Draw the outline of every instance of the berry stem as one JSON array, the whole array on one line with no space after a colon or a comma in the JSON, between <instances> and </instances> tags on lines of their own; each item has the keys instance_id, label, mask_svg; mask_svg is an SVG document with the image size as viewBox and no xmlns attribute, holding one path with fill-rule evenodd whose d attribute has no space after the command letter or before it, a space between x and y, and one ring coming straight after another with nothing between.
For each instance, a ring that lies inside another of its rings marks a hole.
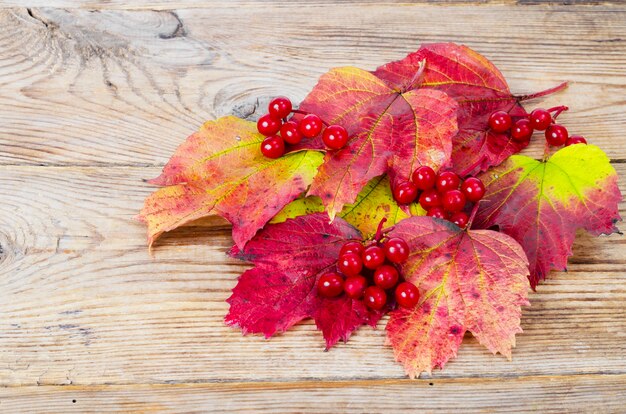
<instances>
[{"instance_id":1,"label":"berry stem","mask_svg":"<svg viewBox=\"0 0 626 414\"><path fill-rule=\"evenodd\" d=\"M554 112L556 112L552 116L554 120L563 112L568 110L569 109L567 106L563 105L559 106L558 106L548 109L547 111L551 113Z\"/></svg>"},{"instance_id":2,"label":"berry stem","mask_svg":"<svg viewBox=\"0 0 626 414\"><path fill-rule=\"evenodd\" d=\"M516 96L516 99L521 102L522 101L544 97L551 94L558 92L564 89L568 86L568 82L564 82L556 86L536 93L518 96Z\"/></svg>"},{"instance_id":3,"label":"berry stem","mask_svg":"<svg viewBox=\"0 0 626 414\"><path fill-rule=\"evenodd\" d=\"M382 229L384 224L387 220L387 218L385 217L383 217L380 222L377 229L375 236L375 241L379 243L383 235L383 229Z\"/></svg>"},{"instance_id":4,"label":"berry stem","mask_svg":"<svg viewBox=\"0 0 626 414\"><path fill-rule=\"evenodd\" d=\"M296 109L292 109L292 111L290 112L304 115L309 115L310 113L308 112ZM320 117L320 119L325 126L328 127L329 125L327 122Z\"/></svg>"}]
</instances>

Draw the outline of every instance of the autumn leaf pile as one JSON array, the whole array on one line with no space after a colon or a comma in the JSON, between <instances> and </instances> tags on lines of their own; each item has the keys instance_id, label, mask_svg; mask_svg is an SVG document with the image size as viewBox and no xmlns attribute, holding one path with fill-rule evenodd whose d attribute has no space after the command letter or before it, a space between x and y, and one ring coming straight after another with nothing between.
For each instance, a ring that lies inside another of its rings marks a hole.
<instances>
[{"instance_id":1,"label":"autumn leaf pile","mask_svg":"<svg viewBox=\"0 0 626 414\"><path fill-rule=\"evenodd\" d=\"M528 115L521 102L543 95L514 96L502 75L490 61L467 47L448 43L425 45L401 60L388 63L371 72L353 67L334 68L324 75L298 108L346 129L350 138L345 148L329 151L318 137L293 146L282 158L265 158L258 148L264 137L257 132L255 123L230 116L207 122L178 148L159 176L149 182L162 187L148 197L139 217L147 224L149 246L163 233L205 216L219 215L231 222L234 245L229 255L255 264L242 274L228 301L230 309L225 322L247 333L258 333L270 337L307 318L313 318L329 348L363 325L376 326L384 312L368 309L362 302L343 296L328 298L316 294L316 280L335 265L340 248L348 240L370 240L382 218L386 218L390 237L406 239L411 252L408 260L399 267L402 277L418 287L421 299L414 309L399 308L388 310L387 341L411 378L440 367L456 355L466 331L492 352L511 357L524 305L529 305L528 294L552 269L565 270L577 229L584 229L594 235L615 233L620 197L616 174L604 152L594 145L570 145L538 160L517 154L527 145L488 129L488 116L498 110L517 116ZM484 182L487 192L472 213L470 226L462 229L448 221L427 216L419 206L398 206L389 187L410 179L412 171L423 164L437 171L454 171L462 177L474 174Z\"/></svg>"}]
</instances>

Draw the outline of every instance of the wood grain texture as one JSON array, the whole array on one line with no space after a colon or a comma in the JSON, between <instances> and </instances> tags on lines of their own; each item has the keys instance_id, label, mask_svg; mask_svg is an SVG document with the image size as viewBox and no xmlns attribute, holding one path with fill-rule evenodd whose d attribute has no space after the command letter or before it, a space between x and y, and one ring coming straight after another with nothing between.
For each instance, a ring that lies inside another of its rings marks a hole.
<instances>
[{"instance_id":1,"label":"wood grain texture","mask_svg":"<svg viewBox=\"0 0 626 414\"><path fill-rule=\"evenodd\" d=\"M560 118L571 129L606 150L621 178L626 174L626 6L618 2L582 1L579 6L517 4L533 2L496 1L476 7L465 2L350 3L266 1L203 2L195 1L0 1L0 314L0 412L205 412L210 411L275 412L395 412L414 409L525 412L620 412L626 404L626 236L593 237L580 233L568 271L556 274L529 297L533 306L524 309L522 327L512 361L493 356L468 335L456 360L427 378L409 382L388 348L383 348L385 319L376 330L364 327L346 343L324 353L321 335L309 321L269 341L224 326L228 295L246 265L224 256L232 242L227 223L218 218L205 219L163 236L151 257L146 248L144 227L133 219L152 188L142 180L156 176L175 148L205 120L232 113L253 119L271 96L284 93L299 101L329 67L348 65L370 68L405 55L423 42L454 41L468 44L494 61L503 71L515 93L530 93L570 79L570 89L546 100L542 105L568 104L572 110ZM539 139L526 153L537 157L543 148Z\"/></svg>"}]
</instances>

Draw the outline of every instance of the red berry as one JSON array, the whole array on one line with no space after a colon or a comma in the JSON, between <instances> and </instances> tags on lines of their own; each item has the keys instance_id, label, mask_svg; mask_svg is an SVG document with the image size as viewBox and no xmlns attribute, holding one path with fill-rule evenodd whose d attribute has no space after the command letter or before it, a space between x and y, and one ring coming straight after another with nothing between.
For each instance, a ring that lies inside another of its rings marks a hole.
<instances>
[{"instance_id":1,"label":"red berry","mask_svg":"<svg viewBox=\"0 0 626 414\"><path fill-rule=\"evenodd\" d=\"M364 301L366 305L371 309L378 310L382 309L385 305L387 300L387 296L384 290L378 286L370 286L365 290L364 295Z\"/></svg>"},{"instance_id":2,"label":"red berry","mask_svg":"<svg viewBox=\"0 0 626 414\"><path fill-rule=\"evenodd\" d=\"M440 193L444 193L448 191L458 189L460 184L460 180L459 176L455 173L450 171L446 171L439 174L436 180L436 188Z\"/></svg>"},{"instance_id":3,"label":"red berry","mask_svg":"<svg viewBox=\"0 0 626 414\"><path fill-rule=\"evenodd\" d=\"M344 275L349 276L354 276L358 275L361 271L363 266L363 262L361 258L358 254L354 253L347 253L339 257L337 267Z\"/></svg>"},{"instance_id":4,"label":"red berry","mask_svg":"<svg viewBox=\"0 0 626 414\"><path fill-rule=\"evenodd\" d=\"M419 203L424 210L428 210L434 207L438 207L442 205L441 195L435 189L431 189L423 192L419 199Z\"/></svg>"},{"instance_id":5,"label":"red berry","mask_svg":"<svg viewBox=\"0 0 626 414\"><path fill-rule=\"evenodd\" d=\"M385 242L383 246L385 253L386 258L391 262L396 264L402 263L408 259L409 255L409 247L406 241L400 238L390 238Z\"/></svg>"},{"instance_id":6,"label":"red berry","mask_svg":"<svg viewBox=\"0 0 626 414\"><path fill-rule=\"evenodd\" d=\"M265 136L271 136L277 134L281 128L282 122L278 119L273 118L270 114L266 114L261 116L257 122L257 128L260 133Z\"/></svg>"},{"instance_id":7,"label":"red berry","mask_svg":"<svg viewBox=\"0 0 626 414\"><path fill-rule=\"evenodd\" d=\"M308 138L312 138L318 135L321 131L323 124L321 120L318 115L312 114L308 114L300 121L299 126L299 131L303 136Z\"/></svg>"},{"instance_id":8,"label":"red berry","mask_svg":"<svg viewBox=\"0 0 626 414\"><path fill-rule=\"evenodd\" d=\"M317 290L320 295L326 297L333 297L337 296L343 292L344 286L344 280L339 274L332 272L321 275L319 279L317 285Z\"/></svg>"},{"instance_id":9,"label":"red berry","mask_svg":"<svg viewBox=\"0 0 626 414\"><path fill-rule=\"evenodd\" d=\"M324 143L328 148L337 150L344 147L348 141L348 134L345 128L339 125L331 125L325 129L322 136L322 139Z\"/></svg>"},{"instance_id":10,"label":"red berry","mask_svg":"<svg viewBox=\"0 0 626 414\"><path fill-rule=\"evenodd\" d=\"M340 257L348 253L354 253L360 256L361 256L365 248L361 242L357 241L348 241L341 247L339 255Z\"/></svg>"},{"instance_id":11,"label":"red berry","mask_svg":"<svg viewBox=\"0 0 626 414\"><path fill-rule=\"evenodd\" d=\"M450 190L444 194L443 199L443 206L446 211L452 212L456 212L462 210L465 205L466 201L465 195L459 190Z\"/></svg>"},{"instance_id":12,"label":"red berry","mask_svg":"<svg viewBox=\"0 0 626 414\"><path fill-rule=\"evenodd\" d=\"M283 140L280 136L274 135L265 138L262 142L261 147L261 151L265 157L271 158L275 159L281 157L285 152L285 145Z\"/></svg>"},{"instance_id":13,"label":"red berry","mask_svg":"<svg viewBox=\"0 0 626 414\"><path fill-rule=\"evenodd\" d=\"M420 166L413 172L412 176L412 180L419 190L425 190L433 188L435 184L436 178L436 174L432 168L428 166Z\"/></svg>"},{"instance_id":14,"label":"red berry","mask_svg":"<svg viewBox=\"0 0 626 414\"><path fill-rule=\"evenodd\" d=\"M433 207L427 210L427 216L443 219L447 217L445 210L441 207Z\"/></svg>"},{"instance_id":15,"label":"red berry","mask_svg":"<svg viewBox=\"0 0 626 414\"><path fill-rule=\"evenodd\" d=\"M530 113L529 120L532 128L535 130L543 131L547 129L552 122L552 118L551 113L544 109L539 108L534 110Z\"/></svg>"},{"instance_id":16,"label":"red berry","mask_svg":"<svg viewBox=\"0 0 626 414\"><path fill-rule=\"evenodd\" d=\"M375 270L373 279L375 284L380 287L384 289L389 289L393 287L397 284L399 277L398 270L397 272L396 268L390 265L382 265Z\"/></svg>"},{"instance_id":17,"label":"red berry","mask_svg":"<svg viewBox=\"0 0 626 414\"><path fill-rule=\"evenodd\" d=\"M347 278L344 283L344 290L347 296L353 299L359 299L362 297L367 286L367 281L364 276L359 275L355 275L357 276L352 276Z\"/></svg>"},{"instance_id":18,"label":"red berry","mask_svg":"<svg viewBox=\"0 0 626 414\"><path fill-rule=\"evenodd\" d=\"M467 199L471 202L477 202L482 199L485 193L485 187L481 180L475 177L470 177L465 180L461 186L461 190Z\"/></svg>"},{"instance_id":19,"label":"red berry","mask_svg":"<svg viewBox=\"0 0 626 414\"><path fill-rule=\"evenodd\" d=\"M276 119L282 119L287 117L291 112L292 108L292 104L290 100L285 97L281 96L277 97L270 101L268 109L271 116Z\"/></svg>"},{"instance_id":20,"label":"red berry","mask_svg":"<svg viewBox=\"0 0 626 414\"><path fill-rule=\"evenodd\" d=\"M393 192L393 196L397 203L402 204L409 204L416 199L418 194L418 190L415 184L409 181L405 181L398 184L394 187Z\"/></svg>"},{"instance_id":21,"label":"red berry","mask_svg":"<svg viewBox=\"0 0 626 414\"><path fill-rule=\"evenodd\" d=\"M450 221L457 225L457 226L461 228L465 228L467 224L469 219L467 214L462 211L460 211L455 213L450 217Z\"/></svg>"},{"instance_id":22,"label":"red berry","mask_svg":"<svg viewBox=\"0 0 626 414\"><path fill-rule=\"evenodd\" d=\"M398 304L402 307L407 308L411 308L415 307L418 303L420 297L418 288L413 284L409 282L401 282L397 287L395 291L395 297Z\"/></svg>"},{"instance_id":23,"label":"red berry","mask_svg":"<svg viewBox=\"0 0 626 414\"><path fill-rule=\"evenodd\" d=\"M568 146L576 144L587 144L587 142L585 138L583 136L579 135L571 135L567 140L565 145Z\"/></svg>"},{"instance_id":24,"label":"red berry","mask_svg":"<svg viewBox=\"0 0 626 414\"><path fill-rule=\"evenodd\" d=\"M566 143L568 138L568 133L567 129L563 126L558 124L552 124L546 129L545 134L546 140L550 145L555 146L560 146Z\"/></svg>"},{"instance_id":25,"label":"red berry","mask_svg":"<svg viewBox=\"0 0 626 414\"><path fill-rule=\"evenodd\" d=\"M511 136L515 141L522 142L528 141L531 137L534 132L529 120L525 118L523 118L516 121L511 130Z\"/></svg>"},{"instance_id":26,"label":"red berry","mask_svg":"<svg viewBox=\"0 0 626 414\"><path fill-rule=\"evenodd\" d=\"M383 248L377 245L373 245L366 248L362 255L362 262L365 267L369 269L376 269L384 263L385 259L385 254Z\"/></svg>"},{"instance_id":27,"label":"red berry","mask_svg":"<svg viewBox=\"0 0 626 414\"><path fill-rule=\"evenodd\" d=\"M488 120L488 123L491 130L498 133L502 133L507 131L511 128L512 122L511 116L507 112L503 111L496 111L491 114Z\"/></svg>"},{"instance_id":28,"label":"red berry","mask_svg":"<svg viewBox=\"0 0 626 414\"><path fill-rule=\"evenodd\" d=\"M297 144L302 141L302 134L299 132L298 125L295 121L289 121L284 123L280 129L280 134L284 141L292 145Z\"/></svg>"}]
</instances>

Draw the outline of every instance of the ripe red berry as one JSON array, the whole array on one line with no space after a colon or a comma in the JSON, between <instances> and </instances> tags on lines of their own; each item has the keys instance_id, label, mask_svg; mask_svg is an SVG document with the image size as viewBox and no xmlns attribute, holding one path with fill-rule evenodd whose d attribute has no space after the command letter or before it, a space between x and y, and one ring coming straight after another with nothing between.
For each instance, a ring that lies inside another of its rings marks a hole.
<instances>
[{"instance_id":1,"label":"ripe red berry","mask_svg":"<svg viewBox=\"0 0 626 414\"><path fill-rule=\"evenodd\" d=\"M387 296L384 290L378 286L370 286L365 290L364 295L364 301L366 305L371 309L378 310L382 309L385 305L387 300Z\"/></svg>"},{"instance_id":2,"label":"ripe red berry","mask_svg":"<svg viewBox=\"0 0 626 414\"><path fill-rule=\"evenodd\" d=\"M270 101L268 109L271 116L276 119L282 119L287 117L291 112L292 108L292 104L290 100L285 97L281 96L275 98Z\"/></svg>"},{"instance_id":3,"label":"ripe red berry","mask_svg":"<svg viewBox=\"0 0 626 414\"><path fill-rule=\"evenodd\" d=\"M367 286L367 282L366 278L360 275L352 276L347 278L344 283L344 290L347 296L353 299L359 299L362 297Z\"/></svg>"},{"instance_id":4,"label":"ripe red berry","mask_svg":"<svg viewBox=\"0 0 626 414\"><path fill-rule=\"evenodd\" d=\"M285 147L283 139L279 136L276 135L267 137L262 141L261 146L261 151L265 157L271 158L275 159L281 157L285 152Z\"/></svg>"},{"instance_id":5,"label":"ripe red berry","mask_svg":"<svg viewBox=\"0 0 626 414\"><path fill-rule=\"evenodd\" d=\"M385 259L385 254L383 248L377 245L373 245L366 248L362 255L362 262L365 267L369 269L376 269L384 263Z\"/></svg>"},{"instance_id":6,"label":"ripe red berry","mask_svg":"<svg viewBox=\"0 0 626 414\"><path fill-rule=\"evenodd\" d=\"M441 207L433 207L427 210L427 216L443 219L447 217L445 210Z\"/></svg>"},{"instance_id":7,"label":"ripe red berry","mask_svg":"<svg viewBox=\"0 0 626 414\"><path fill-rule=\"evenodd\" d=\"M419 190L425 190L433 188L435 184L436 178L436 174L432 168L428 166L420 166L413 172L412 176L412 180Z\"/></svg>"},{"instance_id":8,"label":"ripe red berry","mask_svg":"<svg viewBox=\"0 0 626 414\"><path fill-rule=\"evenodd\" d=\"M348 141L348 134L345 128L339 125L331 125L325 129L322 136L322 139L324 143L328 148L337 150L344 147Z\"/></svg>"},{"instance_id":9,"label":"ripe red berry","mask_svg":"<svg viewBox=\"0 0 626 414\"><path fill-rule=\"evenodd\" d=\"M462 211L460 211L455 213L450 217L450 221L457 225L457 226L461 228L465 228L467 224L469 219L467 214Z\"/></svg>"},{"instance_id":10,"label":"ripe red berry","mask_svg":"<svg viewBox=\"0 0 626 414\"><path fill-rule=\"evenodd\" d=\"M482 199L485 193L485 187L481 180L475 177L470 177L465 180L461 186L461 190L467 199L471 202L477 202Z\"/></svg>"},{"instance_id":11,"label":"ripe red berry","mask_svg":"<svg viewBox=\"0 0 626 414\"><path fill-rule=\"evenodd\" d=\"M419 202L420 206L426 210L428 210L434 207L438 207L442 205L441 195L435 189L431 189L423 192L419 198Z\"/></svg>"},{"instance_id":12,"label":"ripe red berry","mask_svg":"<svg viewBox=\"0 0 626 414\"><path fill-rule=\"evenodd\" d=\"M451 212L456 212L462 210L465 205L466 201L465 195L459 190L450 190L445 193L443 197L443 204L444 210Z\"/></svg>"},{"instance_id":13,"label":"ripe red berry","mask_svg":"<svg viewBox=\"0 0 626 414\"><path fill-rule=\"evenodd\" d=\"M568 137L568 133L567 129L563 126L558 124L552 124L546 129L545 134L546 140L550 145L555 146L559 146L564 145L567 141Z\"/></svg>"},{"instance_id":14,"label":"ripe red berry","mask_svg":"<svg viewBox=\"0 0 626 414\"><path fill-rule=\"evenodd\" d=\"M418 190L415 184L409 181L405 181L398 184L394 187L393 192L393 196L397 203L402 204L409 204L416 199L418 194Z\"/></svg>"},{"instance_id":15,"label":"ripe red berry","mask_svg":"<svg viewBox=\"0 0 626 414\"><path fill-rule=\"evenodd\" d=\"M491 114L488 120L489 128L493 131L498 133L502 133L507 131L511 128L512 122L511 116L507 112L503 111L496 111Z\"/></svg>"},{"instance_id":16,"label":"ripe red berry","mask_svg":"<svg viewBox=\"0 0 626 414\"><path fill-rule=\"evenodd\" d=\"M567 140L565 145L568 146L576 144L587 144L587 142L585 138L583 136L579 135L571 135Z\"/></svg>"},{"instance_id":17,"label":"ripe red berry","mask_svg":"<svg viewBox=\"0 0 626 414\"><path fill-rule=\"evenodd\" d=\"M302 134L299 132L298 125L295 121L289 121L284 123L280 129L280 134L284 141L292 145L297 144L303 139Z\"/></svg>"},{"instance_id":18,"label":"ripe red berry","mask_svg":"<svg viewBox=\"0 0 626 414\"><path fill-rule=\"evenodd\" d=\"M341 247L339 255L340 257L348 253L354 253L360 256L361 256L365 248L361 242L357 241L348 241Z\"/></svg>"},{"instance_id":19,"label":"ripe red berry","mask_svg":"<svg viewBox=\"0 0 626 414\"><path fill-rule=\"evenodd\" d=\"M397 287L395 291L395 297L398 304L402 307L407 308L411 308L415 307L418 303L420 297L418 288L413 284L409 282L401 282Z\"/></svg>"},{"instance_id":20,"label":"ripe red berry","mask_svg":"<svg viewBox=\"0 0 626 414\"><path fill-rule=\"evenodd\" d=\"M266 114L261 116L257 122L257 128L260 133L265 136L271 136L277 134L281 128L282 122L278 119L273 118L270 114Z\"/></svg>"},{"instance_id":21,"label":"ripe red berry","mask_svg":"<svg viewBox=\"0 0 626 414\"><path fill-rule=\"evenodd\" d=\"M321 119L317 115L313 114L308 114L300 121L299 126L299 130L301 134L305 137L310 138L317 136L321 132L323 124Z\"/></svg>"},{"instance_id":22,"label":"ripe red berry","mask_svg":"<svg viewBox=\"0 0 626 414\"><path fill-rule=\"evenodd\" d=\"M529 140L534 132L529 120L525 118L523 118L516 121L511 130L511 137L516 141L521 142L525 142Z\"/></svg>"},{"instance_id":23,"label":"ripe red berry","mask_svg":"<svg viewBox=\"0 0 626 414\"><path fill-rule=\"evenodd\" d=\"M409 252L409 247L406 241L400 238L390 238L385 242L383 246L385 253L385 255L390 262L398 264L402 263L408 259L410 251Z\"/></svg>"},{"instance_id":24,"label":"ripe red berry","mask_svg":"<svg viewBox=\"0 0 626 414\"><path fill-rule=\"evenodd\" d=\"M537 108L530 113L529 120L532 128L535 130L543 131L547 129L552 122L552 117L550 113L546 110L541 108Z\"/></svg>"},{"instance_id":25,"label":"ripe red berry","mask_svg":"<svg viewBox=\"0 0 626 414\"><path fill-rule=\"evenodd\" d=\"M333 297L337 296L343 292L344 288L344 280L339 274L332 272L321 275L319 279L317 285L317 290L320 295L326 297Z\"/></svg>"},{"instance_id":26,"label":"ripe red berry","mask_svg":"<svg viewBox=\"0 0 626 414\"><path fill-rule=\"evenodd\" d=\"M397 284L399 277L398 270L397 272L396 268L390 265L382 265L375 270L373 279L375 284L380 287L384 289L389 289L393 287Z\"/></svg>"},{"instance_id":27,"label":"ripe red berry","mask_svg":"<svg viewBox=\"0 0 626 414\"><path fill-rule=\"evenodd\" d=\"M440 193L444 193L448 191L458 189L460 184L460 180L459 176L455 173L450 171L446 171L439 174L436 180L436 188Z\"/></svg>"},{"instance_id":28,"label":"ripe red berry","mask_svg":"<svg viewBox=\"0 0 626 414\"><path fill-rule=\"evenodd\" d=\"M355 253L347 253L339 257L337 265L338 269L346 276L354 276L358 275L361 271L363 266L363 262L361 258L362 257Z\"/></svg>"}]
</instances>

